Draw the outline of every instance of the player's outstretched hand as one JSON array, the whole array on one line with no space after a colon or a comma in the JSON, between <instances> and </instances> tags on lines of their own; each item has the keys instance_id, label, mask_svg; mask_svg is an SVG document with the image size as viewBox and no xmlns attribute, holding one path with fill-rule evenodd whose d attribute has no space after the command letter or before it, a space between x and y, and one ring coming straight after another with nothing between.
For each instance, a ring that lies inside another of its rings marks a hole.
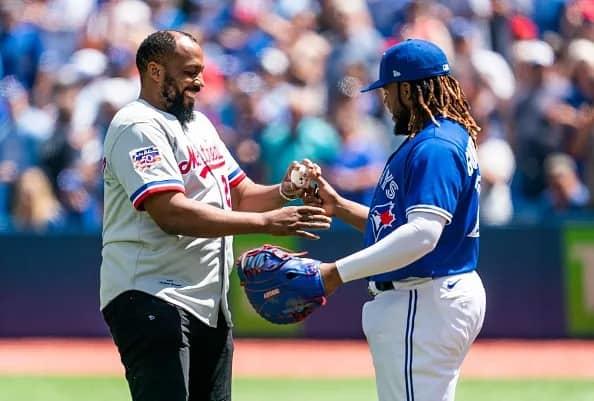
<instances>
[{"instance_id":1,"label":"player's outstretched hand","mask_svg":"<svg viewBox=\"0 0 594 401\"><path fill-rule=\"evenodd\" d=\"M340 202L341 198L337 191L322 177L321 171L313 178L317 185L308 189L303 197L304 204L314 206L322 207L324 210L326 215L331 216L335 216L337 206Z\"/></svg>"},{"instance_id":2,"label":"player's outstretched hand","mask_svg":"<svg viewBox=\"0 0 594 401\"><path fill-rule=\"evenodd\" d=\"M269 233L275 235L295 235L310 239L319 239L319 236L308 230L324 230L330 228L331 218L325 215L325 210L319 207L307 206L290 206L263 213L266 222L266 226Z\"/></svg>"}]
</instances>

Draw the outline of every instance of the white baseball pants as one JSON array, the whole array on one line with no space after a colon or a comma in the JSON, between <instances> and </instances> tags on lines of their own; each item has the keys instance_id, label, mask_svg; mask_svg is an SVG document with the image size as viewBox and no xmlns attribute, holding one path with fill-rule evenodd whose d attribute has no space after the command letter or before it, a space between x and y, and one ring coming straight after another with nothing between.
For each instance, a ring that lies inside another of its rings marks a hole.
<instances>
[{"instance_id":1,"label":"white baseball pants","mask_svg":"<svg viewBox=\"0 0 594 401\"><path fill-rule=\"evenodd\" d=\"M363 306L362 324L372 355L379 401L455 401L455 390L461 365L472 343L482 327L485 310L485 291L479 276L475 271L436 279L419 279L407 282L394 282L395 289L381 292Z\"/></svg>"}]
</instances>

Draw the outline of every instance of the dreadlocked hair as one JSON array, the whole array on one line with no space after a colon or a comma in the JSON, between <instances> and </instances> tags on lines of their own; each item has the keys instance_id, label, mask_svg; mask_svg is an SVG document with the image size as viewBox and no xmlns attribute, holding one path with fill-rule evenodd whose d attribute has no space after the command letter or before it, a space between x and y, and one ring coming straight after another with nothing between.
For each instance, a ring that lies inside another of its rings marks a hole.
<instances>
[{"instance_id":1,"label":"dreadlocked hair","mask_svg":"<svg viewBox=\"0 0 594 401\"><path fill-rule=\"evenodd\" d=\"M476 144L477 136L481 129L476 122L470 113L470 106L457 80L448 75L444 75L421 80L410 82L412 94L412 108L408 128L411 136L416 135L423 127L429 119L439 126L435 116L442 116L457 122L465 128Z\"/></svg>"}]
</instances>

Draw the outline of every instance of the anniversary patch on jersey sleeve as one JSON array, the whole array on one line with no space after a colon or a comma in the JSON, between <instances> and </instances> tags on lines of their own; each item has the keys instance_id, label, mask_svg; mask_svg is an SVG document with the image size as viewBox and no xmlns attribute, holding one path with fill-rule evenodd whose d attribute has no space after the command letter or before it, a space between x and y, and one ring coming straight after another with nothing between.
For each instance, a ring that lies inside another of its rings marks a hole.
<instances>
[{"instance_id":1,"label":"anniversary patch on jersey sleeve","mask_svg":"<svg viewBox=\"0 0 594 401\"><path fill-rule=\"evenodd\" d=\"M148 169L152 168L160 163L162 159L162 157L157 146L149 146L144 148L134 149L129 153L130 155L133 167L138 171L144 171Z\"/></svg>"}]
</instances>

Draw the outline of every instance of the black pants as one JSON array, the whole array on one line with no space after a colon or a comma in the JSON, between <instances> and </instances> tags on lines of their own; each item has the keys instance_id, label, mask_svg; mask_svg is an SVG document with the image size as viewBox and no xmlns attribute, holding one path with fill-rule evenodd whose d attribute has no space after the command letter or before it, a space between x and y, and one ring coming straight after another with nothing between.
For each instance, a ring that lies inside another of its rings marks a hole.
<instances>
[{"instance_id":1,"label":"black pants","mask_svg":"<svg viewBox=\"0 0 594 401\"><path fill-rule=\"evenodd\" d=\"M231 386L233 343L231 330L227 326L224 316L219 312L218 328L209 327L182 309L149 294L138 291L128 291L116 297L102 312L121 356L133 401L231 401Z\"/></svg>"}]
</instances>

